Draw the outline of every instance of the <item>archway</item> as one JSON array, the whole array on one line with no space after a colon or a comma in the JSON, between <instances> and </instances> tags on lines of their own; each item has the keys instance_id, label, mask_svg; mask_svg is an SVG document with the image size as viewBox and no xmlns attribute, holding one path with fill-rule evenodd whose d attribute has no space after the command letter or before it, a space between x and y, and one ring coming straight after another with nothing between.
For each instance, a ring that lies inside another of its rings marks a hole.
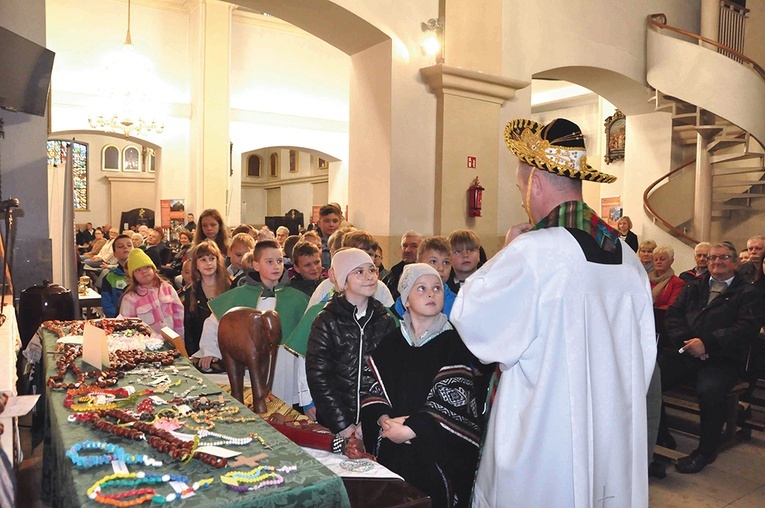
<instances>
[{"instance_id":1,"label":"archway","mask_svg":"<svg viewBox=\"0 0 765 508\"><path fill-rule=\"evenodd\" d=\"M315 149L296 146L270 146L253 149L243 152L241 158L241 222L251 224L263 224L266 216L282 216L289 210L295 209L303 213L307 222L311 216L313 207L329 202L330 188L333 183L346 177L345 166L339 158Z\"/></svg>"}]
</instances>

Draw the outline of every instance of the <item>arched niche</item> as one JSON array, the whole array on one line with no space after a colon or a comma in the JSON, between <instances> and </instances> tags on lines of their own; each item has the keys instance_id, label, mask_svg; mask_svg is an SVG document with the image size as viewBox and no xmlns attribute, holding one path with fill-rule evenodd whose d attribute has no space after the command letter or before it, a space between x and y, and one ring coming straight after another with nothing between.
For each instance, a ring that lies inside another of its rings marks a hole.
<instances>
[{"instance_id":1,"label":"arched niche","mask_svg":"<svg viewBox=\"0 0 765 508\"><path fill-rule=\"evenodd\" d=\"M263 224L266 216L282 215L292 209L298 209L308 220L314 206L326 204L329 200L329 186L330 174L340 168L342 161L334 156L312 148L293 146L269 146L246 151L242 153L241 198L241 223ZM261 171L259 176L250 175L251 161L257 159L261 162ZM272 172L271 163L278 165Z\"/></svg>"}]
</instances>

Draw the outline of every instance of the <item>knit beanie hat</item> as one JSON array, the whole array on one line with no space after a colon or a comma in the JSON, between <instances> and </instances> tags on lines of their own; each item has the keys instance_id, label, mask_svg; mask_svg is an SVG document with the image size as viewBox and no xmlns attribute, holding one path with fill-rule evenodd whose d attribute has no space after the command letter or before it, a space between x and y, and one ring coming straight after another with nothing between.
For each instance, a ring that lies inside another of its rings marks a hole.
<instances>
[{"instance_id":1,"label":"knit beanie hat","mask_svg":"<svg viewBox=\"0 0 765 508\"><path fill-rule=\"evenodd\" d=\"M440 275L431 265L423 263L413 263L404 266L404 268L397 287L401 297L401 302L405 307L410 292L416 281L423 275L434 275L441 281Z\"/></svg>"},{"instance_id":2,"label":"knit beanie hat","mask_svg":"<svg viewBox=\"0 0 765 508\"><path fill-rule=\"evenodd\" d=\"M335 281L335 285L338 291L344 291L348 274L355 269L364 264L369 263L373 263L372 258L365 251L355 248L351 248L338 251L333 257L331 263L331 269L334 273Z\"/></svg>"},{"instance_id":3,"label":"knit beanie hat","mask_svg":"<svg viewBox=\"0 0 765 508\"><path fill-rule=\"evenodd\" d=\"M133 271L146 266L152 266L156 271L156 267L150 258L145 252L145 251L139 248L131 250L127 262L128 276L132 276Z\"/></svg>"}]
</instances>

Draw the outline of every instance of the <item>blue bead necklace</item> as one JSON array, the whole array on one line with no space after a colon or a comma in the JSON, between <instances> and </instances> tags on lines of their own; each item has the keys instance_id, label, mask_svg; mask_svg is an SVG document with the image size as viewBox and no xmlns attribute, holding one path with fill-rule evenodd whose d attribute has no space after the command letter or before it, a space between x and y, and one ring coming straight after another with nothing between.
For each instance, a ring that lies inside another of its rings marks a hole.
<instances>
[{"instance_id":1,"label":"blue bead necklace","mask_svg":"<svg viewBox=\"0 0 765 508\"><path fill-rule=\"evenodd\" d=\"M85 441L73 445L70 449L66 451L66 455L76 467L89 468L111 463L112 461L117 460L122 461L125 465L142 463L148 466L162 466L163 463L143 454L136 455L127 453L121 446L105 442ZM102 455L79 455L82 450L100 450L106 453Z\"/></svg>"}]
</instances>

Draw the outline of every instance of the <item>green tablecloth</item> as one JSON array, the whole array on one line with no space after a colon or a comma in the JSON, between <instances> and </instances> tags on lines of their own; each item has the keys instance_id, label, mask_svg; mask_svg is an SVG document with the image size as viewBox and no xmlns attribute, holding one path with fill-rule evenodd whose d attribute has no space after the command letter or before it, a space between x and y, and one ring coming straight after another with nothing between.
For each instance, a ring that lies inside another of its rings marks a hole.
<instances>
[{"instance_id":1,"label":"green tablecloth","mask_svg":"<svg viewBox=\"0 0 765 508\"><path fill-rule=\"evenodd\" d=\"M249 467L215 469L196 459L184 465L150 447L145 441L132 441L99 431L89 424L68 422L67 418L72 412L63 406L65 391L48 389L46 431L43 461L43 496L54 507L102 506L86 497L86 490L103 476L114 473L110 464L87 469L75 467L64 453L74 444L85 440L104 441L122 446L129 453L146 454L165 463L161 468L145 467L140 464L128 466L131 472L144 471L159 474L180 474L188 476L190 483L201 479L214 477L215 481L208 489L196 491L196 495L184 500L179 499L170 503L168 507L220 506L243 507L247 506L270 507L292 506L311 507L349 507L350 503L341 479L263 421L230 424L217 422L213 432L241 438L252 432L259 434L274 450L265 450L256 440L244 447L228 447L249 456L264 452L270 455L261 464L274 466L297 465L297 470L284 476L285 484L242 493L227 489L218 478L229 471L249 471ZM54 374L57 356L53 354L56 338L51 332L43 330L44 343L43 368L47 378ZM253 416L252 412L224 393L227 406L234 404L240 406L239 416ZM174 389L181 392L196 382L184 378L183 383ZM160 484L157 488L158 492L165 495L172 492L170 485ZM176 366L191 365L187 359L181 357L174 362ZM217 392L217 388L211 381L202 392ZM126 376L117 386L127 386L129 380L139 376ZM77 359L84 372L94 370ZM69 372L65 382L73 382L73 376ZM192 433L185 426L178 431ZM199 375L195 369L183 371Z\"/></svg>"}]
</instances>

